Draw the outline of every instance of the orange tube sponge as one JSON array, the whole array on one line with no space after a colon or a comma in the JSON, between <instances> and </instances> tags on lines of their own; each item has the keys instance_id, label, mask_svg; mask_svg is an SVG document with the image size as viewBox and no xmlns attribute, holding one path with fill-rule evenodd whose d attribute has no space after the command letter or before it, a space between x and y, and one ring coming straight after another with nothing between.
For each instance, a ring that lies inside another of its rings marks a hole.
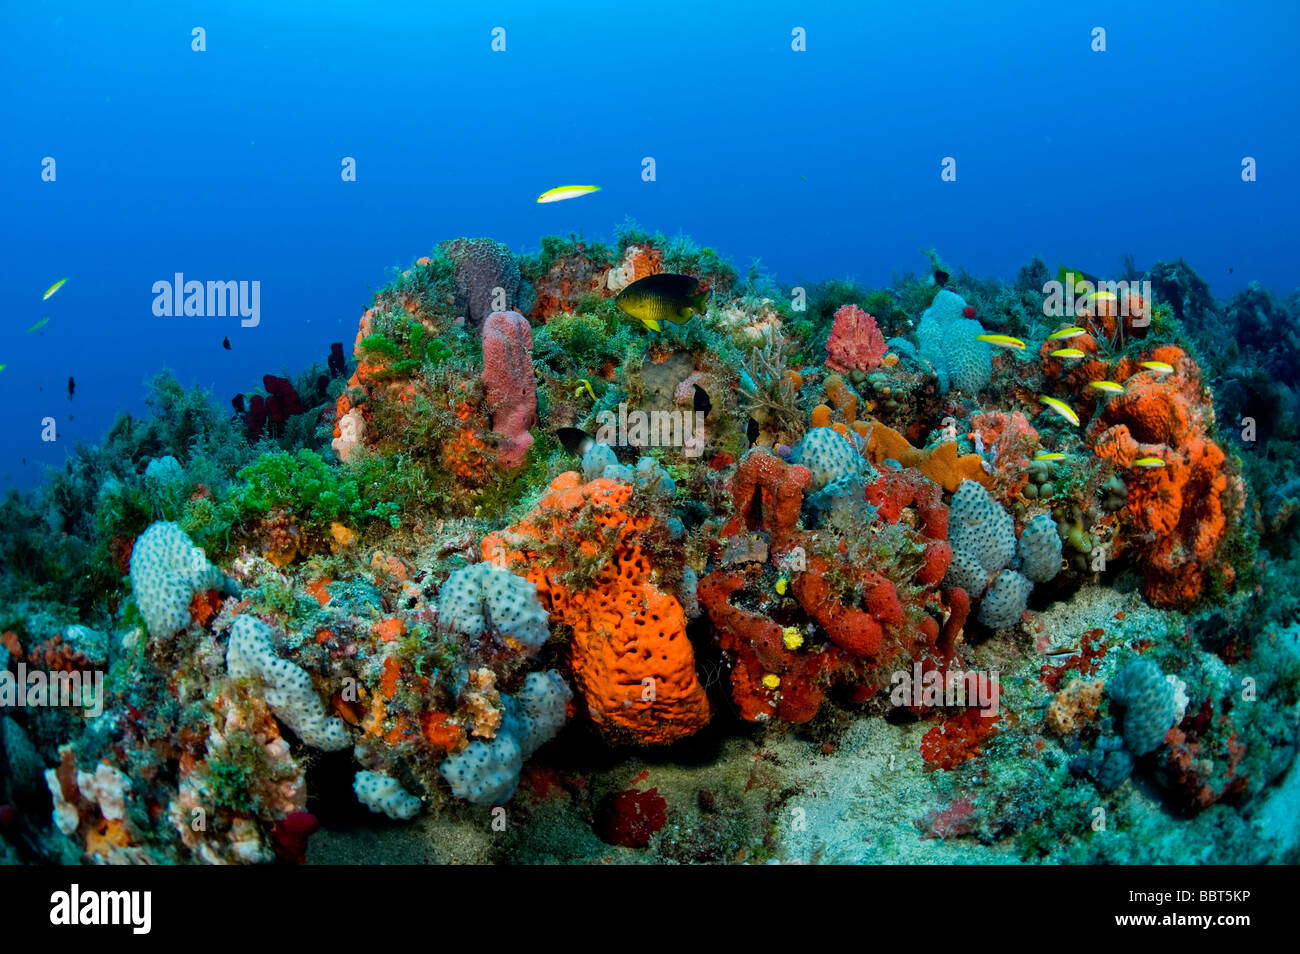
<instances>
[{"instance_id":1,"label":"orange tube sponge","mask_svg":"<svg viewBox=\"0 0 1300 954\"><path fill-rule=\"evenodd\" d=\"M722 536L732 536L744 526L754 530L761 527L770 533L773 551L780 551L788 546L790 537L798 523L804 492L811 486L811 474L807 467L789 464L764 450L756 448L747 453L740 463L731 483L731 493L736 505L736 512L722 530Z\"/></svg>"}]
</instances>

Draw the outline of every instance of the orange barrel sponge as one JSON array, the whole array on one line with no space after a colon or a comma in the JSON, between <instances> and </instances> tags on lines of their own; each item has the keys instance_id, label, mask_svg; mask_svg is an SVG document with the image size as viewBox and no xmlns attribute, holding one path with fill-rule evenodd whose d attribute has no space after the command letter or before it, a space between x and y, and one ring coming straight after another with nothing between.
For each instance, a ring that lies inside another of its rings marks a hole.
<instances>
[{"instance_id":1,"label":"orange barrel sponge","mask_svg":"<svg viewBox=\"0 0 1300 954\"><path fill-rule=\"evenodd\" d=\"M710 715L708 699L696 676L693 650L686 634L686 617L679 600L656 586L651 563L641 541L659 529L652 513L630 514L632 486L603 478L584 484L579 473L569 472L556 477L534 511L515 526L487 536L482 543L483 558L529 578L554 622L566 623L573 632L570 651L572 670L594 724L611 741L648 745L669 744L693 734L706 724Z\"/></svg>"}]
</instances>

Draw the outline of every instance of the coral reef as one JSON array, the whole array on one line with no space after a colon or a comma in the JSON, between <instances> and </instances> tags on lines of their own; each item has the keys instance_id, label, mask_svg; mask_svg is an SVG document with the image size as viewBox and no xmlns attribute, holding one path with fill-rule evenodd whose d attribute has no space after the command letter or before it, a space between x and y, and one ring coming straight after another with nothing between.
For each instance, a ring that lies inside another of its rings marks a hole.
<instances>
[{"instance_id":1,"label":"coral reef","mask_svg":"<svg viewBox=\"0 0 1300 954\"><path fill-rule=\"evenodd\" d=\"M1221 303L1184 261L1153 265L1148 289L1099 296L1065 318L1046 307L1051 272L1036 259L1010 284L951 269L930 252L929 280L905 274L883 289L836 281L781 287L756 265L743 278L712 249L626 225L612 244L552 236L523 256L490 239L452 239L393 275L362 308L352 349L332 343L324 366L263 377L262 388L222 408L164 375L151 384L149 417L121 416L101 447L79 446L39 493L0 500L0 858L30 862L257 864L348 861L382 843L385 861L705 862L942 860L1165 863L1224 853L1233 862L1295 861L1295 849L1264 820L1283 817L1300 737L1300 491L1294 392L1300 304L1253 286ZM688 273L713 294L707 312L653 332L619 312L613 298L634 281L658 273ZM22 673L59 687L84 674L102 679L49 705L13 705ZM1103 835L1091 824L1096 808L1124 821Z\"/></svg>"}]
</instances>

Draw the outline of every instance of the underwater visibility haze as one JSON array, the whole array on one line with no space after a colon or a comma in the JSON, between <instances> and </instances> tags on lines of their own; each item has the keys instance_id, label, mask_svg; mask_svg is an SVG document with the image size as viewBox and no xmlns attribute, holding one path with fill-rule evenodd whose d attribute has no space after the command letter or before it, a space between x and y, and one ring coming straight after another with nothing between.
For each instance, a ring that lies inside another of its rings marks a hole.
<instances>
[{"instance_id":1,"label":"underwater visibility haze","mask_svg":"<svg viewBox=\"0 0 1300 954\"><path fill-rule=\"evenodd\" d=\"M1300 13L1291 3L755 3L733 4L172 3L164 5L8 4L0 14L3 248L0 276L0 862L13 864L666 863L1295 864L1300 858L1300 419L1298 415L1300 143L1292 46Z\"/></svg>"}]
</instances>

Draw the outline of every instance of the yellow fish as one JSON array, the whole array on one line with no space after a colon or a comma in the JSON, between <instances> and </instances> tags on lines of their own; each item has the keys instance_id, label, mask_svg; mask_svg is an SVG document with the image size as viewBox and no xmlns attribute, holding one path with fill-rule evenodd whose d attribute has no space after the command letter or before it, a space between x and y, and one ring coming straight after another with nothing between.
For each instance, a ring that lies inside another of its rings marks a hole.
<instances>
[{"instance_id":1,"label":"yellow fish","mask_svg":"<svg viewBox=\"0 0 1300 954\"><path fill-rule=\"evenodd\" d=\"M1040 452L1032 459L1035 461L1055 461L1065 459L1066 455L1059 452Z\"/></svg>"},{"instance_id":2,"label":"yellow fish","mask_svg":"<svg viewBox=\"0 0 1300 954\"><path fill-rule=\"evenodd\" d=\"M47 289L43 295L42 300L47 300L61 288L63 284L65 284L68 279L64 278L55 283Z\"/></svg>"},{"instance_id":3,"label":"yellow fish","mask_svg":"<svg viewBox=\"0 0 1300 954\"><path fill-rule=\"evenodd\" d=\"M1050 357L1063 358L1071 358L1075 359L1085 357L1085 353L1081 350L1076 348L1063 348L1050 353Z\"/></svg>"},{"instance_id":4,"label":"yellow fish","mask_svg":"<svg viewBox=\"0 0 1300 954\"><path fill-rule=\"evenodd\" d=\"M787 591L789 580L785 577L778 579L775 585L775 590L778 595L784 595Z\"/></svg>"},{"instance_id":5,"label":"yellow fish","mask_svg":"<svg viewBox=\"0 0 1300 954\"><path fill-rule=\"evenodd\" d=\"M622 312L640 321L651 331L660 331L660 322L686 323L697 313L704 314L707 310L707 302L712 293L710 290L698 291L699 280L691 276L671 273L662 273L642 278L628 286L614 298L616 307Z\"/></svg>"},{"instance_id":6,"label":"yellow fish","mask_svg":"<svg viewBox=\"0 0 1300 954\"><path fill-rule=\"evenodd\" d=\"M1141 366L1161 375L1171 373L1175 370L1171 364L1164 362L1152 360L1141 362Z\"/></svg>"},{"instance_id":7,"label":"yellow fish","mask_svg":"<svg viewBox=\"0 0 1300 954\"><path fill-rule=\"evenodd\" d=\"M589 381L585 379L579 379L579 386L575 389L574 394L575 398L577 396L585 389L592 399L595 400L594 392Z\"/></svg>"},{"instance_id":8,"label":"yellow fish","mask_svg":"<svg viewBox=\"0 0 1300 954\"><path fill-rule=\"evenodd\" d=\"M1116 382L1105 380L1091 381L1088 386L1097 390L1105 392L1118 394L1124 391L1123 385Z\"/></svg>"},{"instance_id":9,"label":"yellow fish","mask_svg":"<svg viewBox=\"0 0 1300 954\"><path fill-rule=\"evenodd\" d=\"M1055 398L1046 396L1042 396L1038 399L1042 403L1076 427L1080 424L1079 418L1073 409L1067 403Z\"/></svg>"},{"instance_id":10,"label":"yellow fish","mask_svg":"<svg viewBox=\"0 0 1300 954\"><path fill-rule=\"evenodd\" d=\"M1067 339L1085 334L1086 330L1084 328L1076 326L1072 326L1066 328L1060 329L1048 336L1048 341Z\"/></svg>"},{"instance_id":11,"label":"yellow fish","mask_svg":"<svg viewBox=\"0 0 1300 954\"><path fill-rule=\"evenodd\" d=\"M568 185L554 188L545 192L538 197L537 203L549 203L583 196L600 190L600 186L588 185Z\"/></svg>"},{"instance_id":12,"label":"yellow fish","mask_svg":"<svg viewBox=\"0 0 1300 954\"><path fill-rule=\"evenodd\" d=\"M1148 468L1157 468L1166 466L1166 462L1162 458L1151 456L1136 459L1133 465L1137 467Z\"/></svg>"},{"instance_id":13,"label":"yellow fish","mask_svg":"<svg viewBox=\"0 0 1300 954\"><path fill-rule=\"evenodd\" d=\"M982 334L976 336L977 340L985 342L998 347L1016 350L1024 350L1026 346L1023 340L1007 335L999 334Z\"/></svg>"}]
</instances>

